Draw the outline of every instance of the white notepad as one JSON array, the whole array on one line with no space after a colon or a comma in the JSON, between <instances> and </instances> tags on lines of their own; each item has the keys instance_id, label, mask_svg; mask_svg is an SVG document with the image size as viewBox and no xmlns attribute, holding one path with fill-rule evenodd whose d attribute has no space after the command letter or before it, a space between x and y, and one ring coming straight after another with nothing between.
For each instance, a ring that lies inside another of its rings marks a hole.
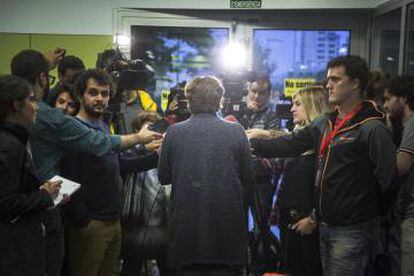
<instances>
[{"instance_id":1,"label":"white notepad","mask_svg":"<svg viewBox=\"0 0 414 276\"><path fill-rule=\"evenodd\" d=\"M62 177L57 175L54 176L54 177L49 180L50 181L56 181L60 180L62 181L61 186L61 188L57 197L54 201L55 206L59 205L61 202L63 198L63 194L68 194L66 195L70 196L78 190L81 186L80 184Z\"/></svg>"}]
</instances>

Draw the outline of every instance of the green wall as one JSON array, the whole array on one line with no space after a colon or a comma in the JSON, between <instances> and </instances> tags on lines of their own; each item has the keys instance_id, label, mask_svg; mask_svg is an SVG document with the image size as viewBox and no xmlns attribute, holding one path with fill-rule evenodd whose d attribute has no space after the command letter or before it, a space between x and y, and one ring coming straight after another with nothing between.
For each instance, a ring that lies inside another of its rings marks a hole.
<instances>
[{"instance_id":1,"label":"green wall","mask_svg":"<svg viewBox=\"0 0 414 276\"><path fill-rule=\"evenodd\" d=\"M34 49L42 52L59 47L66 49L66 55L75 55L82 59L87 69L95 66L98 53L106 49L110 49L112 46L112 36L108 35L70 35L48 34L26 34L4 33L0 33L0 74L5 74L10 73L10 63L13 56L23 49ZM56 69L52 74L56 75Z\"/></svg>"}]
</instances>

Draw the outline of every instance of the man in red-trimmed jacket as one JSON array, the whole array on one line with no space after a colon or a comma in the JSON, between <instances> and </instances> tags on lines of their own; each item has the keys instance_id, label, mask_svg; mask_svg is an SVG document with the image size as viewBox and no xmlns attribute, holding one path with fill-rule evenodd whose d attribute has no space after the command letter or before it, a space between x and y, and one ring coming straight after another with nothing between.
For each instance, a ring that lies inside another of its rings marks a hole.
<instances>
[{"instance_id":1,"label":"man in red-trimmed jacket","mask_svg":"<svg viewBox=\"0 0 414 276\"><path fill-rule=\"evenodd\" d=\"M362 94L366 86L368 77L368 66L364 59L357 56L342 56L329 61L327 68L327 87L329 91L329 103L337 107L336 112L324 114L305 128L286 136L268 140L256 139L251 139L251 145L257 155L268 157L286 157L298 155L312 149L319 154L317 170L316 188L317 194L317 213L310 219L317 220L320 225L321 255L325 275L363 275L367 265L371 248L371 237L374 224L373 220L379 212L380 199L391 188L395 170L395 147L390 133L384 122L384 114L378 110L373 102L362 101Z\"/></svg>"}]
</instances>

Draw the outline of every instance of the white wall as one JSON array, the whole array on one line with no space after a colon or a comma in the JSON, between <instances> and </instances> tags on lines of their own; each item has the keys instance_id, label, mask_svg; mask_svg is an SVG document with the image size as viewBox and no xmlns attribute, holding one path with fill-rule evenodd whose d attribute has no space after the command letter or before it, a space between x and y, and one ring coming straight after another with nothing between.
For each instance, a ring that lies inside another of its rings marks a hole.
<instances>
[{"instance_id":1,"label":"white wall","mask_svg":"<svg viewBox=\"0 0 414 276\"><path fill-rule=\"evenodd\" d=\"M230 0L0 0L0 32L23 33L49 33L72 34L104 34L108 35L112 34L113 27L113 12L114 8L138 8L161 9L229 9L229 4ZM318 9L322 8L353 9L360 9L373 8L389 0L298 0L294 1L282 0L262 0L262 9Z\"/></svg>"}]
</instances>

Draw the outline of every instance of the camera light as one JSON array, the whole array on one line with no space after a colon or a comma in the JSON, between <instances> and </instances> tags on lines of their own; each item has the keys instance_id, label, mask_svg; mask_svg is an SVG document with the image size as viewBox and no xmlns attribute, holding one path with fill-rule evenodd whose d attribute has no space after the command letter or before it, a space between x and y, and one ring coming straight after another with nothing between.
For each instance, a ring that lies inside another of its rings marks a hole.
<instances>
[{"instance_id":1,"label":"camera light","mask_svg":"<svg viewBox=\"0 0 414 276\"><path fill-rule=\"evenodd\" d=\"M341 47L338 52L340 53L338 54L345 55L348 53L348 48L346 47Z\"/></svg>"},{"instance_id":2,"label":"camera light","mask_svg":"<svg viewBox=\"0 0 414 276\"><path fill-rule=\"evenodd\" d=\"M131 38L125 35L117 35L116 38L116 44L119 46L129 46L131 42Z\"/></svg>"},{"instance_id":3,"label":"camera light","mask_svg":"<svg viewBox=\"0 0 414 276\"><path fill-rule=\"evenodd\" d=\"M247 57L247 49L242 44L238 43L230 43L229 45L222 49L220 57L221 57L222 65L227 69L236 70L234 69L239 69L245 66L246 65Z\"/></svg>"}]
</instances>

